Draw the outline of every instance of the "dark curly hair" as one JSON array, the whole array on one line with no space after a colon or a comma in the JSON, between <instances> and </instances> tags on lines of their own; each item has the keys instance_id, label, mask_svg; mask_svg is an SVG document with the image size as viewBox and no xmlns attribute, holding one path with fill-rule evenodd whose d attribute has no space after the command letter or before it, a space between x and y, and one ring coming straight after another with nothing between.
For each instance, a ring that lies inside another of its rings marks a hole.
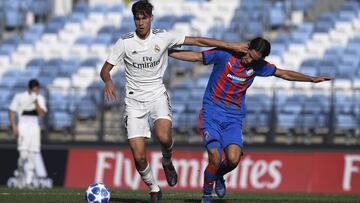
<instances>
[{"instance_id":1,"label":"dark curly hair","mask_svg":"<svg viewBox=\"0 0 360 203\"><path fill-rule=\"evenodd\" d=\"M146 0L142 0L138 1L132 5L132 12L134 17L135 17L140 14L150 16L152 16L153 6L153 5Z\"/></svg>"},{"instance_id":2,"label":"dark curly hair","mask_svg":"<svg viewBox=\"0 0 360 203\"><path fill-rule=\"evenodd\" d=\"M270 42L263 38L259 37L255 38L250 41L249 49L254 49L256 51L261 53L263 58L264 58L269 55L271 50L271 46Z\"/></svg>"}]
</instances>

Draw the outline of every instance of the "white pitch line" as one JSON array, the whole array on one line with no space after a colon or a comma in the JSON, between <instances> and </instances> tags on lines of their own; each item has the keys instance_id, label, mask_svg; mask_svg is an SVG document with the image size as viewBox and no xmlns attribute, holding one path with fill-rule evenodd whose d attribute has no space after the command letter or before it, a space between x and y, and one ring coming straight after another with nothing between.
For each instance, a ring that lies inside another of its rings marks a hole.
<instances>
[{"instance_id":1,"label":"white pitch line","mask_svg":"<svg viewBox=\"0 0 360 203\"><path fill-rule=\"evenodd\" d=\"M23 193L16 193L16 195L47 195L51 194L62 195L69 195L69 193L44 193L46 192L36 193L25 192ZM14 193L0 193L0 195L4 195L4 196L6 195L10 195ZM73 193L76 195L83 195L80 193L75 193L77 194Z\"/></svg>"}]
</instances>

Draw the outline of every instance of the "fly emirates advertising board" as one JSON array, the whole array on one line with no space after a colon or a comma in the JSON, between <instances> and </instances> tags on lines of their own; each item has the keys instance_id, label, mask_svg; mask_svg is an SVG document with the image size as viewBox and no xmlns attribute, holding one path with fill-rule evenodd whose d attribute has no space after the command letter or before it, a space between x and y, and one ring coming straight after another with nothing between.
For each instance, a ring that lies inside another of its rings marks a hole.
<instances>
[{"instance_id":1,"label":"fly emirates advertising board","mask_svg":"<svg viewBox=\"0 0 360 203\"><path fill-rule=\"evenodd\" d=\"M237 168L225 176L227 189L229 191L278 192L302 192L325 193L339 193L360 194L360 153L324 152L303 152L299 153L291 152L247 152L242 158L240 163ZM106 150L84 149L70 149L68 156L68 162L66 172L65 187L74 188L82 188L94 182L102 182L108 185L114 189L122 189L145 190L146 188L134 166L130 150ZM167 184L161 163L162 155L160 151L148 151L147 158L151 165L154 177L162 189L179 190L201 190L203 181L203 172L207 164L207 157L206 153L199 151L176 150L173 155L173 162L178 174L178 184L174 187L170 188Z\"/></svg>"}]
</instances>

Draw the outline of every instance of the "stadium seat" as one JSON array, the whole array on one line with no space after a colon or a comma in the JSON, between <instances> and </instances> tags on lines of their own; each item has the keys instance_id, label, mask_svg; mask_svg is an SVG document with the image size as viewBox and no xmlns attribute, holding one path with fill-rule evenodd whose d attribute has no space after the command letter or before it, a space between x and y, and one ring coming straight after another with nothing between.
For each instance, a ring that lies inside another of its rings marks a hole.
<instances>
[{"instance_id":1,"label":"stadium seat","mask_svg":"<svg viewBox=\"0 0 360 203\"><path fill-rule=\"evenodd\" d=\"M73 118L71 114L67 112L61 111L55 111L50 114L50 125L54 130L58 131L67 130L72 127L73 123Z\"/></svg>"},{"instance_id":2,"label":"stadium seat","mask_svg":"<svg viewBox=\"0 0 360 203\"><path fill-rule=\"evenodd\" d=\"M338 114L336 117L336 127L342 129L353 130L357 127L357 123L355 118L354 115L350 114Z\"/></svg>"},{"instance_id":3,"label":"stadium seat","mask_svg":"<svg viewBox=\"0 0 360 203\"><path fill-rule=\"evenodd\" d=\"M10 121L8 117L8 110L0 110L0 129L4 130L5 128L5 130L10 129L11 123L10 125Z\"/></svg>"}]
</instances>

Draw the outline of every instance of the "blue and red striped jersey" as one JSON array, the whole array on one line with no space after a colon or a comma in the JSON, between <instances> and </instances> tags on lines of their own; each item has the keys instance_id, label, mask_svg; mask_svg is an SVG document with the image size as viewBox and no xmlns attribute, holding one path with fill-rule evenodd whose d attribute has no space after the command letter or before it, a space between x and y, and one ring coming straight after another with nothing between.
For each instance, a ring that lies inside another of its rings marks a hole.
<instances>
[{"instance_id":1,"label":"blue and red striped jersey","mask_svg":"<svg viewBox=\"0 0 360 203\"><path fill-rule=\"evenodd\" d=\"M260 76L265 77L274 75L276 69L275 65L271 64L266 61L261 62L253 67L245 67L241 64L239 59L227 51L218 49L213 49L202 52L204 65L214 64L204 96L203 101L203 106L205 107L209 105L226 113L232 115L239 115L244 117L246 112L245 99L247 89L250 87L255 77Z\"/></svg>"}]
</instances>

